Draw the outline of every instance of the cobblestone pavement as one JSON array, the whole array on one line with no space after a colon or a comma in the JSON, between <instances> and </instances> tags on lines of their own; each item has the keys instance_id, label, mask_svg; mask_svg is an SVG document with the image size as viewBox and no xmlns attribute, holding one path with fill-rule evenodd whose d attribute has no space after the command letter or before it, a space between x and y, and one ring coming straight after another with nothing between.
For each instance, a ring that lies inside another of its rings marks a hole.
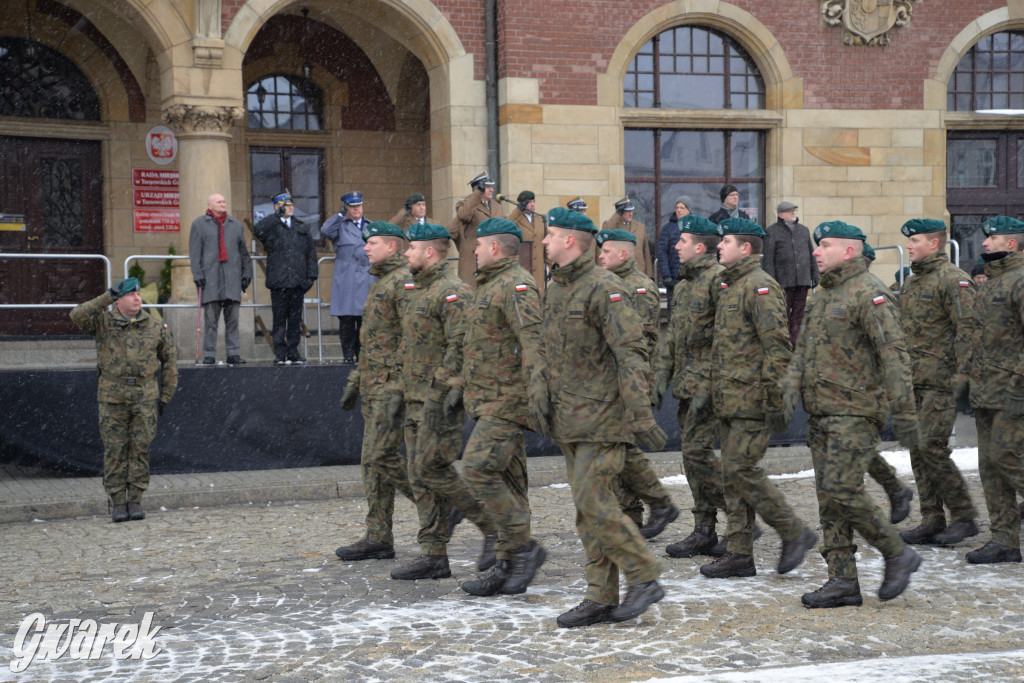
<instances>
[{"instance_id":1,"label":"cobblestone pavement","mask_svg":"<svg viewBox=\"0 0 1024 683\"><path fill-rule=\"evenodd\" d=\"M774 573L780 542L770 530L755 545L758 575L750 579L710 580L697 573L702 560L676 560L664 556L664 547L690 532L688 511L651 545L665 563L666 598L635 621L573 630L557 629L554 617L578 603L583 594L582 547L575 533L569 488L559 484L530 489L535 534L550 552L531 589L522 596L475 598L461 591L458 584L473 577L481 537L466 521L457 530L449 549L454 578L405 582L388 579L389 570L415 557L415 512L404 498L396 506L397 559L347 564L336 559L333 549L360 537L365 504L360 498L196 509L152 510L145 521L114 525L105 516L0 524L0 576L0 680L340 680L640 680L669 677L715 681L892 679L915 681L1019 680L1024 677L1022 565L968 566L964 552L987 540L987 519L981 520L982 535L950 549L923 548L924 563L905 594L884 605L876 597L884 564L876 551L863 545L858 558L865 603L862 607L809 612L800 605L799 596L826 581L825 563L813 550L803 566L783 577ZM77 619L139 624L146 612L154 612L159 654L147 661L115 661L108 649L98 661L36 661L20 676L7 667L22 619L35 611L54 621ZM803 517L818 525L812 479L808 476L775 480ZM692 504L687 487L674 478L668 480L675 501L685 510ZM967 474L975 500L983 501L976 471ZM916 509L901 528L917 525Z\"/></svg>"}]
</instances>

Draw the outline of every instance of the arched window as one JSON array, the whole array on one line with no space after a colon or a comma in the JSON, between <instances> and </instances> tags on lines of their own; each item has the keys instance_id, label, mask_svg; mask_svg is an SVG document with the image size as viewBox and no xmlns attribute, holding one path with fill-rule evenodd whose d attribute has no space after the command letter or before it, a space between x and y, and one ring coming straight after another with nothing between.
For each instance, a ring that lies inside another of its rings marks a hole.
<instances>
[{"instance_id":1,"label":"arched window","mask_svg":"<svg viewBox=\"0 0 1024 683\"><path fill-rule=\"evenodd\" d=\"M0 116L27 117L72 120L100 120L101 111L98 97L91 83L75 64L58 52L38 42L12 37L1 37L0 42Z\"/></svg>"},{"instance_id":2,"label":"arched window","mask_svg":"<svg viewBox=\"0 0 1024 683\"><path fill-rule=\"evenodd\" d=\"M1024 110L1024 32L1008 31L984 37L962 58L949 82L947 94L947 108L952 111L1003 110L1007 109Z\"/></svg>"},{"instance_id":3,"label":"arched window","mask_svg":"<svg viewBox=\"0 0 1024 683\"><path fill-rule=\"evenodd\" d=\"M323 98L320 89L310 82L297 76L278 74L264 77L249 86L247 93L248 128L286 130L320 130Z\"/></svg>"}]
</instances>

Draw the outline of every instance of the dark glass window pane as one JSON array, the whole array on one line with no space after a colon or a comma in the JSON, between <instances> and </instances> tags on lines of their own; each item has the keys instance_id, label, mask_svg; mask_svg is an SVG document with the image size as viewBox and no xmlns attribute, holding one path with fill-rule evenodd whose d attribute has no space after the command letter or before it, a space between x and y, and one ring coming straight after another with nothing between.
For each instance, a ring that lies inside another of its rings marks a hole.
<instances>
[{"instance_id":1,"label":"dark glass window pane","mask_svg":"<svg viewBox=\"0 0 1024 683\"><path fill-rule=\"evenodd\" d=\"M625 146L625 176L648 176L653 175L654 165L654 132L647 130L626 130L624 138Z\"/></svg>"},{"instance_id":2,"label":"dark glass window pane","mask_svg":"<svg viewBox=\"0 0 1024 683\"><path fill-rule=\"evenodd\" d=\"M280 154L252 152L251 156L252 176L252 190L254 198L259 198L259 202L268 201L270 197L281 191L281 178L282 174Z\"/></svg>"},{"instance_id":3,"label":"dark glass window pane","mask_svg":"<svg viewBox=\"0 0 1024 683\"><path fill-rule=\"evenodd\" d=\"M761 133L751 131L735 131L731 136L732 176L736 178L759 177L764 175L763 159L760 148Z\"/></svg>"},{"instance_id":4,"label":"dark glass window pane","mask_svg":"<svg viewBox=\"0 0 1024 683\"><path fill-rule=\"evenodd\" d=\"M297 130L319 130L322 105L322 95L316 86L300 78L287 75L276 75L263 78L251 84L247 90L248 123L250 127L270 129Z\"/></svg>"},{"instance_id":5,"label":"dark glass window pane","mask_svg":"<svg viewBox=\"0 0 1024 683\"><path fill-rule=\"evenodd\" d=\"M663 131L661 137L661 171L663 175L683 178L692 177L713 177L724 176L725 166L725 134L721 131Z\"/></svg>"},{"instance_id":6,"label":"dark glass window pane","mask_svg":"<svg viewBox=\"0 0 1024 683\"><path fill-rule=\"evenodd\" d=\"M293 153L291 157L292 181L292 194L303 196L313 196L319 193L319 154L307 154Z\"/></svg>"},{"instance_id":7,"label":"dark glass window pane","mask_svg":"<svg viewBox=\"0 0 1024 683\"><path fill-rule=\"evenodd\" d=\"M1018 139L1016 142L1017 173L1016 180L1016 188L1024 188L1024 139Z\"/></svg>"},{"instance_id":8,"label":"dark glass window pane","mask_svg":"<svg viewBox=\"0 0 1024 683\"><path fill-rule=\"evenodd\" d=\"M721 78L717 76L686 75L688 76L675 75L677 76L662 76L662 106L669 108L679 108L712 109L723 108L725 95L721 87Z\"/></svg>"},{"instance_id":9,"label":"dark glass window pane","mask_svg":"<svg viewBox=\"0 0 1024 683\"><path fill-rule=\"evenodd\" d=\"M43 118L69 120L100 120L100 103L92 84L73 62L57 51L41 43L20 38L0 37L0 116Z\"/></svg>"},{"instance_id":10,"label":"dark glass window pane","mask_svg":"<svg viewBox=\"0 0 1024 683\"><path fill-rule=\"evenodd\" d=\"M965 139L963 140L948 140L947 145L947 186L952 188L985 187L993 188L997 186L996 167L997 139Z\"/></svg>"},{"instance_id":11,"label":"dark glass window pane","mask_svg":"<svg viewBox=\"0 0 1024 683\"><path fill-rule=\"evenodd\" d=\"M998 33L980 40L959 63L949 83L949 93L956 96L949 100L950 108L967 111L978 109L999 109L1015 107L1017 99L1009 96L1014 93L1024 93L1024 34L1014 31Z\"/></svg>"}]
</instances>

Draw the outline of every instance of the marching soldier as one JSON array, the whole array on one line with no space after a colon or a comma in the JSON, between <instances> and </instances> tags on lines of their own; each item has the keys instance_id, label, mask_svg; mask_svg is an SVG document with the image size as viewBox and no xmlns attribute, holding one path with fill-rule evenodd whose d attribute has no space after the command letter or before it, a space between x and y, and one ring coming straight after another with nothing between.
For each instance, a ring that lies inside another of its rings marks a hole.
<instances>
[{"instance_id":1,"label":"marching soldier","mask_svg":"<svg viewBox=\"0 0 1024 683\"><path fill-rule=\"evenodd\" d=\"M370 272L376 279L371 285L363 311L363 323L360 327L361 361L359 366L351 371L341 401L341 408L346 411L354 409L358 400L362 395L361 411L364 423L361 459L361 472L367 499L366 536L354 544L337 548L336 553L341 560L394 559L392 523L396 490L415 502L409 483L407 462L401 453L402 431L390 427L386 390L388 383L398 383L394 370L402 337L401 318L406 287L413 280L403 256L406 246L405 233L395 225L377 220L363 229L364 250L370 264Z\"/></svg>"},{"instance_id":2,"label":"marching soldier","mask_svg":"<svg viewBox=\"0 0 1024 683\"><path fill-rule=\"evenodd\" d=\"M520 230L523 236L523 242L530 242L530 270L540 294L543 295L546 279L546 271L543 246L542 241L546 231L544 216L536 212L536 205L535 194L531 191L526 190L519 193L517 200L518 206L511 211L508 217Z\"/></svg>"},{"instance_id":3,"label":"marching soldier","mask_svg":"<svg viewBox=\"0 0 1024 683\"><path fill-rule=\"evenodd\" d=\"M494 217L505 217L499 201L494 198L495 184L486 171L471 180L469 184L472 190L471 194L456 204L456 215L451 224L451 235L459 252L458 267L458 277L471 287L475 287L474 275L476 268L474 253L477 226L486 219Z\"/></svg>"},{"instance_id":4,"label":"marching soldier","mask_svg":"<svg viewBox=\"0 0 1024 683\"><path fill-rule=\"evenodd\" d=\"M636 238L636 257L638 269L653 280L655 275L648 238L646 225L642 222L633 220L635 207L628 196L614 203L615 213L603 224L602 229L607 230L623 229L633 234Z\"/></svg>"},{"instance_id":5,"label":"marching soldier","mask_svg":"<svg viewBox=\"0 0 1024 683\"><path fill-rule=\"evenodd\" d=\"M178 381L176 348L169 328L143 311L139 279L130 278L117 282L109 291L72 309L69 316L82 330L96 338L99 378L98 382L99 426L104 448L104 488L113 506L112 520L116 523L146 518L140 499L150 480L148 449L155 436L158 418L175 393Z\"/></svg>"}]
</instances>

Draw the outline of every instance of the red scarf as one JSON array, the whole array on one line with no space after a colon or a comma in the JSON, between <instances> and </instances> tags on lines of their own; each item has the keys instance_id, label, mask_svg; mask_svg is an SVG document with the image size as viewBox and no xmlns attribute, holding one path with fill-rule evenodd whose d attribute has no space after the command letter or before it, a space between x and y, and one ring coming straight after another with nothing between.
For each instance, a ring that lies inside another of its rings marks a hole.
<instances>
[{"instance_id":1,"label":"red scarf","mask_svg":"<svg viewBox=\"0 0 1024 683\"><path fill-rule=\"evenodd\" d=\"M224 225L227 215L226 213L220 217L219 217L210 210L208 208L206 214L212 217L219 226L219 243L218 258L219 262L224 262L228 261L228 256L224 234Z\"/></svg>"}]
</instances>

